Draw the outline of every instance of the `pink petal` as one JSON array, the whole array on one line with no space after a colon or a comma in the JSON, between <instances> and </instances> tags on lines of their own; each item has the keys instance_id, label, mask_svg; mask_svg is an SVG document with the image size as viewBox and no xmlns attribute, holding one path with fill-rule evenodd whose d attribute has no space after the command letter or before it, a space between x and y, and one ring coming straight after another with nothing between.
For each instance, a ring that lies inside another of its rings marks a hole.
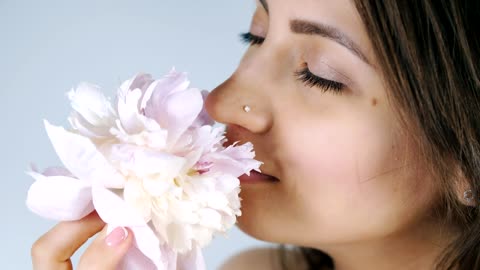
<instances>
[{"instance_id":1,"label":"pink petal","mask_svg":"<svg viewBox=\"0 0 480 270\"><path fill-rule=\"evenodd\" d=\"M199 89L190 89L175 93L169 96L165 104L168 117L168 129L169 131L168 144L173 145L178 139L192 124L199 114L201 110L203 105L203 101Z\"/></svg>"},{"instance_id":2,"label":"pink petal","mask_svg":"<svg viewBox=\"0 0 480 270\"><path fill-rule=\"evenodd\" d=\"M200 248L195 246L192 250L186 253L178 255L177 264L177 270L205 270L206 268L205 259L204 261L203 255Z\"/></svg>"},{"instance_id":3,"label":"pink petal","mask_svg":"<svg viewBox=\"0 0 480 270\"><path fill-rule=\"evenodd\" d=\"M160 245L157 237L149 226L139 226L137 227L129 227L133 232L135 239L134 245L130 249L127 254L122 263L123 269L129 270L136 269L176 270L177 254L171 250L167 245ZM109 231L113 230L116 226L109 225L108 230Z\"/></svg>"},{"instance_id":4,"label":"pink petal","mask_svg":"<svg viewBox=\"0 0 480 270\"><path fill-rule=\"evenodd\" d=\"M117 108L121 122L123 127L127 132L131 134L140 132L144 127L142 119L140 119L144 116L140 114L139 104L147 88L153 81L151 74L139 73L131 79L124 82L120 87L117 94L118 100L117 104Z\"/></svg>"},{"instance_id":5,"label":"pink petal","mask_svg":"<svg viewBox=\"0 0 480 270\"><path fill-rule=\"evenodd\" d=\"M62 167L49 167L45 169L42 174L45 176L66 176L70 177L75 178L66 168Z\"/></svg>"},{"instance_id":6,"label":"pink petal","mask_svg":"<svg viewBox=\"0 0 480 270\"><path fill-rule=\"evenodd\" d=\"M54 147L57 154L67 169L75 176L80 179L89 181L93 183L101 183L107 187L114 188L122 188L124 184L124 179L110 164L101 153L97 150L95 145L87 138L77 134L67 131L63 128L54 126L45 120L44 122L49 137Z\"/></svg>"},{"instance_id":7,"label":"pink petal","mask_svg":"<svg viewBox=\"0 0 480 270\"><path fill-rule=\"evenodd\" d=\"M210 117L205 108L204 106L201 111L197 117L192 125L194 127L210 126L214 124L214 120ZM202 90L201 93L203 101L204 104L206 99L209 93L210 92L206 90Z\"/></svg>"},{"instance_id":8,"label":"pink petal","mask_svg":"<svg viewBox=\"0 0 480 270\"><path fill-rule=\"evenodd\" d=\"M208 174L224 173L233 175L234 177L238 177L244 174L249 174L251 170L255 170L259 171L259 168L262 163L254 159L255 154L253 151L253 145L250 143L246 143L238 146L232 145L221 151L220 152L208 153L202 157L201 162L205 162L213 164L211 168L209 169Z\"/></svg>"},{"instance_id":9,"label":"pink petal","mask_svg":"<svg viewBox=\"0 0 480 270\"><path fill-rule=\"evenodd\" d=\"M145 111L145 115L150 118L155 119L159 123L162 128L168 127L169 123L168 120L168 116L166 112L165 105L166 100L169 95L182 91L188 88L189 82L185 73L180 73L172 69L168 74L159 80L155 81L147 90L144 96L141 107Z\"/></svg>"},{"instance_id":10,"label":"pink petal","mask_svg":"<svg viewBox=\"0 0 480 270\"><path fill-rule=\"evenodd\" d=\"M161 267L156 267L151 260L142 253L136 246L132 246L124 257L117 269L120 270L132 270L136 269L149 270L160 270L165 269L160 266Z\"/></svg>"},{"instance_id":11,"label":"pink petal","mask_svg":"<svg viewBox=\"0 0 480 270\"><path fill-rule=\"evenodd\" d=\"M164 244L160 244L160 241L149 226L145 226L141 227L136 227L130 228L133 230L135 237L135 243L136 247L158 267L158 269L172 270L176 270L176 265L177 255L169 247Z\"/></svg>"},{"instance_id":12,"label":"pink petal","mask_svg":"<svg viewBox=\"0 0 480 270\"><path fill-rule=\"evenodd\" d=\"M153 81L152 77L150 74L144 73L138 73L131 79L126 81L121 85L120 90L122 91L126 91L138 89L141 89L142 93L144 93L149 84Z\"/></svg>"},{"instance_id":13,"label":"pink petal","mask_svg":"<svg viewBox=\"0 0 480 270\"><path fill-rule=\"evenodd\" d=\"M46 218L65 221L70 220L78 220L84 217L93 211L91 188L88 182L65 176L45 176L41 174L29 171L29 175L36 179L29 189L26 204L31 211Z\"/></svg>"}]
</instances>

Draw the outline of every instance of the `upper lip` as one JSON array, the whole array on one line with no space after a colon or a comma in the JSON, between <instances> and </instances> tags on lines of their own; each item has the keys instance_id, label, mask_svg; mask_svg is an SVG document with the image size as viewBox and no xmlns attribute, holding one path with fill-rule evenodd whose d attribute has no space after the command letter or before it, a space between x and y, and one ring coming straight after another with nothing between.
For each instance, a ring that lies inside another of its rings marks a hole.
<instances>
[{"instance_id":1,"label":"upper lip","mask_svg":"<svg viewBox=\"0 0 480 270\"><path fill-rule=\"evenodd\" d=\"M267 172L270 171L266 169L262 169L263 166L263 168L265 167L265 163L261 165L259 169L261 174L263 174L269 176L275 177L275 176Z\"/></svg>"}]
</instances>

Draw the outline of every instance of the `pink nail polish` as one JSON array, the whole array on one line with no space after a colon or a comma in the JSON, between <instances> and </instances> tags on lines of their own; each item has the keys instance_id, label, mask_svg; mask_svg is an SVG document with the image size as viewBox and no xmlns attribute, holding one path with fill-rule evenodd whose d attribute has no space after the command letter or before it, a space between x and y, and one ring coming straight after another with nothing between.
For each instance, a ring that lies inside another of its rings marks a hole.
<instances>
[{"instance_id":1,"label":"pink nail polish","mask_svg":"<svg viewBox=\"0 0 480 270\"><path fill-rule=\"evenodd\" d=\"M105 240L106 244L109 246L114 246L118 245L128 237L128 231L123 227L117 227L111 232L107 236Z\"/></svg>"}]
</instances>

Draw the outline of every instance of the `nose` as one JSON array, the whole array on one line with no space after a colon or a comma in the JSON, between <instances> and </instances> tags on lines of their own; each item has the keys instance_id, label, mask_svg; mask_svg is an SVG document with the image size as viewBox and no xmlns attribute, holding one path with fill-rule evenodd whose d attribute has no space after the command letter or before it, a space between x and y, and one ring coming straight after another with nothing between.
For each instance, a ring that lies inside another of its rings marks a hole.
<instances>
[{"instance_id":1,"label":"nose","mask_svg":"<svg viewBox=\"0 0 480 270\"><path fill-rule=\"evenodd\" d=\"M237 125L253 133L261 134L267 132L272 126L273 122L271 106L273 101L268 95L268 93L256 77L262 77L258 75L254 76L255 72L242 72L238 69L230 78L213 90L208 96L205 102L205 107L208 113L215 121L229 125Z\"/></svg>"}]
</instances>

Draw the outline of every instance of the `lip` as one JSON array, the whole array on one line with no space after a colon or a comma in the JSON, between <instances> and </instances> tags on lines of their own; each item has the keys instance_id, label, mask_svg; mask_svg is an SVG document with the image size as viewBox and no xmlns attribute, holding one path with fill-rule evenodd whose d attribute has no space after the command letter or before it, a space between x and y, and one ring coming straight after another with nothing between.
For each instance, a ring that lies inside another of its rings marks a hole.
<instances>
[{"instance_id":1,"label":"lip","mask_svg":"<svg viewBox=\"0 0 480 270\"><path fill-rule=\"evenodd\" d=\"M280 181L277 178L270 175L263 174L256 171L252 170L249 176L245 174L239 177L240 183L243 184L248 184L267 183L271 183Z\"/></svg>"}]
</instances>

